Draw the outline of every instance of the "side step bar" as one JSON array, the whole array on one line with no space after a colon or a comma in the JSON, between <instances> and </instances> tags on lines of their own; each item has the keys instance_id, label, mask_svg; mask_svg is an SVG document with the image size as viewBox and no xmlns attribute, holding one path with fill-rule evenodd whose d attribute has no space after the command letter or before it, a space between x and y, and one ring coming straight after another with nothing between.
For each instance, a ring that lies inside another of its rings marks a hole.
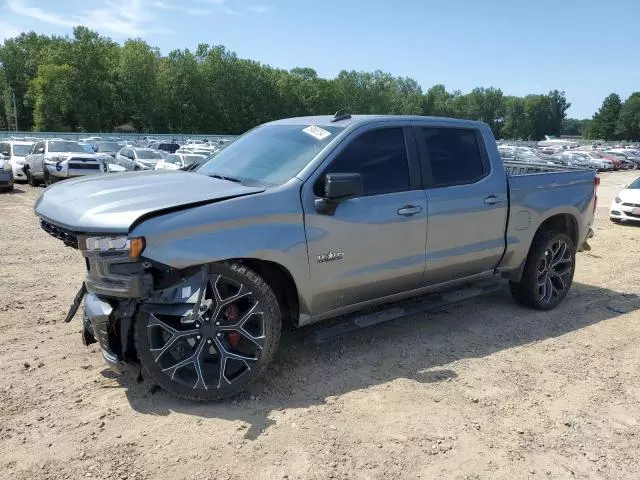
<instances>
[{"instance_id":1,"label":"side step bar","mask_svg":"<svg viewBox=\"0 0 640 480\"><path fill-rule=\"evenodd\" d=\"M479 282L463 287L459 287L454 290L431 294L416 298L394 303L380 309L366 313L360 312L345 317L337 323L326 327L313 328L310 333L312 341L317 344L328 342L348 333L382 323L436 310L482 295L503 289L505 285L504 281L492 279Z\"/></svg>"}]
</instances>

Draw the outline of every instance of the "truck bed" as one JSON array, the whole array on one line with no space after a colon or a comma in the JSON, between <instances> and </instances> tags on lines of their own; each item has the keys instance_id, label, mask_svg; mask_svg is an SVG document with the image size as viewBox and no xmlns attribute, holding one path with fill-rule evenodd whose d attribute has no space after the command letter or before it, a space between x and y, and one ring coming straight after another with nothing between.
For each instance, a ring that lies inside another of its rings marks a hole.
<instances>
[{"instance_id":1,"label":"truck bed","mask_svg":"<svg viewBox=\"0 0 640 480\"><path fill-rule=\"evenodd\" d=\"M583 171L586 169L581 169L560 165L551 165L535 164L526 162L510 161L503 161L503 164L508 176L525 175L539 173L565 171Z\"/></svg>"}]
</instances>

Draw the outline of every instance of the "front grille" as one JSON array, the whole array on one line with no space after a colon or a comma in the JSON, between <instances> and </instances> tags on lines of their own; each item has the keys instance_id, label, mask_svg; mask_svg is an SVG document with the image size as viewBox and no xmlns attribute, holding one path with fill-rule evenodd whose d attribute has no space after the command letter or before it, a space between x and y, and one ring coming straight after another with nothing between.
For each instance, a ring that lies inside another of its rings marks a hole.
<instances>
[{"instance_id":1,"label":"front grille","mask_svg":"<svg viewBox=\"0 0 640 480\"><path fill-rule=\"evenodd\" d=\"M43 230L44 230L51 235L63 241L65 245L78 249L78 238L75 233L52 224L42 219L41 218L40 223Z\"/></svg>"},{"instance_id":2,"label":"front grille","mask_svg":"<svg viewBox=\"0 0 640 480\"><path fill-rule=\"evenodd\" d=\"M630 207L640 207L640 204L638 203L622 203L623 206Z\"/></svg>"},{"instance_id":3,"label":"front grille","mask_svg":"<svg viewBox=\"0 0 640 480\"><path fill-rule=\"evenodd\" d=\"M91 170L98 170L100 167L100 165L96 163L69 163L69 167L70 169Z\"/></svg>"}]
</instances>

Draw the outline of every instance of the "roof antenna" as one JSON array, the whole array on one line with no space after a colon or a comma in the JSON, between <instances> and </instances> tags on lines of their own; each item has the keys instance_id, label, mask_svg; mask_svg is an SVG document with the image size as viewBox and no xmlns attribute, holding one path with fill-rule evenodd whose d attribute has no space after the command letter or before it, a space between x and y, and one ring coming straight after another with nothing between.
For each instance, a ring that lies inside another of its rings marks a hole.
<instances>
[{"instance_id":1,"label":"roof antenna","mask_svg":"<svg viewBox=\"0 0 640 480\"><path fill-rule=\"evenodd\" d=\"M352 118L351 117L351 115L347 113L343 110L341 109L336 112L334 116L331 120L332 123L344 120Z\"/></svg>"}]
</instances>

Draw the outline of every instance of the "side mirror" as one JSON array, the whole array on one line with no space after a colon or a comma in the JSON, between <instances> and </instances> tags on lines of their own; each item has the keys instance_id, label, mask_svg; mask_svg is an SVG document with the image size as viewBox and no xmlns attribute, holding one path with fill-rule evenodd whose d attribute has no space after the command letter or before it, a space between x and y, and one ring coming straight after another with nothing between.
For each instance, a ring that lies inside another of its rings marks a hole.
<instances>
[{"instance_id":1,"label":"side mirror","mask_svg":"<svg viewBox=\"0 0 640 480\"><path fill-rule=\"evenodd\" d=\"M36 151L37 154L44 154L45 150L44 147L40 147L42 148L38 148Z\"/></svg>"},{"instance_id":2,"label":"side mirror","mask_svg":"<svg viewBox=\"0 0 640 480\"><path fill-rule=\"evenodd\" d=\"M316 209L318 213L326 215L333 215L339 203L353 197L361 196L363 193L363 185L360 173L334 173L325 175L325 192L324 197L315 200Z\"/></svg>"}]
</instances>

